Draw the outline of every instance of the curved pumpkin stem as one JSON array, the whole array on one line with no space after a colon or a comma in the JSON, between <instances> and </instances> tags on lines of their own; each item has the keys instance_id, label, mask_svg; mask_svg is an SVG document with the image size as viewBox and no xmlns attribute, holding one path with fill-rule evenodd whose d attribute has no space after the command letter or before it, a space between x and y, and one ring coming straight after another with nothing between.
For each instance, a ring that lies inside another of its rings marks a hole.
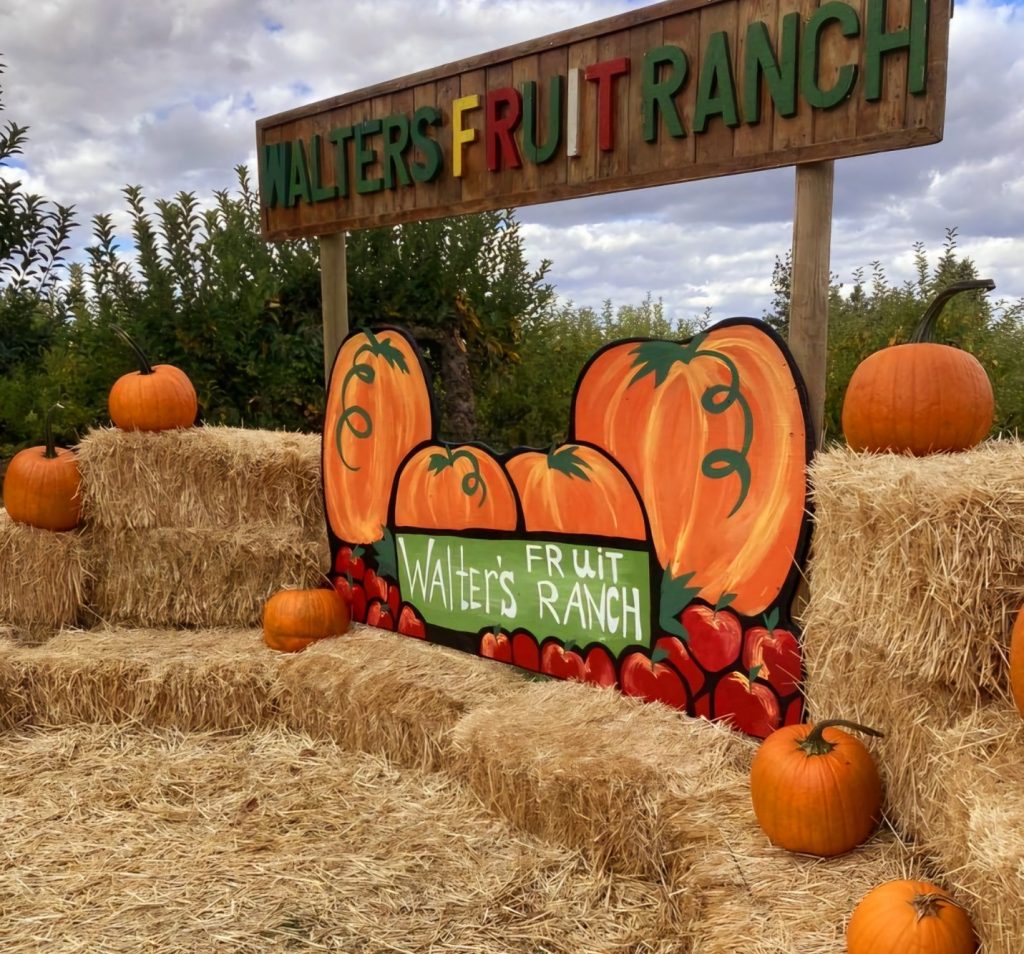
<instances>
[{"instance_id":1,"label":"curved pumpkin stem","mask_svg":"<svg viewBox=\"0 0 1024 954\"><path fill-rule=\"evenodd\" d=\"M52 424L54 410L58 409L63 410L63 406L58 402L48 408L44 416L44 428L45 450L44 457L47 459L53 459L57 457Z\"/></svg>"},{"instance_id":2,"label":"curved pumpkin stem","mask_svg":"<svg viewBox=\"0 0 1024 954\"><path fill-rule=\"evenodd\" d=\"M139 373L145 375L153 374L154 372L148 358L131 336L123 329L119 325L112 323L110 328L133 350L139 365Z\"/></svg>"},{"instance_id":3,"label":"curved pumpkin stem","mask_svg":"<svg viewBox=\"0 0 1024 954\"><path fill-rule=\"evenodd\" d=\"M917 921L930 917L938 916L942 905L947 904L954 907L963 907L947 895L931 892L916 895L909 902L914 909Z\"/></svg>"},{"instance_id":4,"label":"curved pumpkin stem","mask_svg":"<svg viewBox=\"0 0 1024 954\"><path fill-rule=\"evenodd\" d=\"M809 756L825 755L829 753L836 747L835 743L830 742L823 737L824 730L830 727L841 727L851 729L875 737L883 737L884 733L872 728L856 723L844 720L827 720L816 724L806 738L798 745Z\"/></svg>"},{"instance_id":5,"label":"curved pumpkin stem","mask_svg":"<svg viewBox=\"0 0 1024 954\"><path fill-rule=\"evenodd\" d=\"M915 330L909 339L909 343L931 343L934 339L934 325L948 301L957 295L967 291L980 290L992 291L995 287L993 279L973 279L955 282L937 294L927 308Z\"/></svg>"}]
</instances>

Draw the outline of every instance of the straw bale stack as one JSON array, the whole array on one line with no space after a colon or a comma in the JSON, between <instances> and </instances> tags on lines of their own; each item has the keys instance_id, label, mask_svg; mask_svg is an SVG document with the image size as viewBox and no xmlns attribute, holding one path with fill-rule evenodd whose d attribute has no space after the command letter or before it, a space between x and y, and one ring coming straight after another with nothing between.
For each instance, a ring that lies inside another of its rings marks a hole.
<instances>
[{"instance_id":1,"label":"straw bale stack","mask_svg":"<svg viewBox=\"0 0 1024 954\"><path fill-rule=\"evenodd\" d=\"M332 739L354 749L382 754L400 764L431 770L443 767L451 761L451 732L465 715L482 706L503 706L528 684L517 669L443 647L355 624L346 636L317 642L299 654L281 657L276 680L276 703L289 725L312 736Z\"/></svg>"},{"instance_id":2,"label":"straw bale stack","mask_svg":"<svg viewBox=\"0 0 1024 954\"><path fill-rule=\"evenodd\" d=\"M371 754L346 752L329 742L269 728L243 735L191 734L105 726L80 726L48 731L34 730L0 737L0 758L4 765L4 802L0 825L5 854L4 918L0 921L0 951L23 954L43 949L204 954L220 951L337 950L366 952L431 951L440 954L577 954L581 952L687 954L691 946L665 923L662 899L650 884L596 870L576 853L517 832L487 813L447 775L401 769Z\"/></svg>"},{"instance_id":3,"label":"straw bale stack","mask_svg":"<svg viewBox=\"0 0 1024 954\"><path fill-rule=\"evenodd\" d=\"M207 426L150 433L104 428L91 430L77 447L83 482L83 507L85 518L92 526L126 530L185 527L216 529L231 526L268 523L321 535L324 525L320 473L320 437L316 435L214 426Z\"/></svg>"},{"instance_id":4,"label":"straw bale stack","mask_svg":"<svg viewBox=\"0 0 1024 954\"><path fill-rule=\"evenodd\" d=\"M6 511L0 508L0 624L23 630L29 636L40 631L51 631L66 625L77 625L86 615L85 607L91 581L82 534L76 531L58 533L34 528L11 520Z\"/></svg>"}]
</instances>

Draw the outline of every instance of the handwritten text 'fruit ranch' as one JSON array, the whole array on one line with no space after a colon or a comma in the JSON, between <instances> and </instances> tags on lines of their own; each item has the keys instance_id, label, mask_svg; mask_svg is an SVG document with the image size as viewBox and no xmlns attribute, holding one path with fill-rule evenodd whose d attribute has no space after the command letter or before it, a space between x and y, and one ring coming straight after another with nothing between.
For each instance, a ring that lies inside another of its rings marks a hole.
<instances>
[{"instance_id":1,"label":"handwritten text 'fruit ranch'","mask_svg":"<svg viewBox=\"0 0 1024 954\"><path fill-rule=\"evenodd\" d=\"M716 122L732 128L763 122L765 100L778 118L796 117L801 100L811 110L829 110L858 94L868 103L882 99L885 64L902 55L905 73L896 84L914 96L926 93L928 0L910 0L909 23L899 30L886 29L886 0L868 0L864 14L842 0L830 0L803 20L799 12L786 13L778 26L755 20L742 31L711 31L699 51L665 43L638 56L606 59L556 75L454 97L448 102L342 124L308 138L263 144L260 153L262 196L266 208L314 204L427 183L440 177L448 161L452 178L460 179L467 173L467 152L481 148L489 173L548 163L558 155L574 158L595 145L602 153L616 150L620 96L639 93L628 109L637 111L639 122L630 121L624 135L652 144L665 134L677 140L707 132ZM596 143L582 142L581 129L593 124ZM636 72L639 83L624 82Z\"/></svg>"},{"instance_id":2,"label":"handwritten text 'fruit ranch'","mask_svg":"<svg viewBox=\"0 0 1024 954\"><path fill-rule=\"evenodd\" d=\"M615 645L645 644L650 626L649 559L647 552L558 542L441 537L400 533L396 539L402 595L416 606L428 622L458 630L476 630L487 626L520 627L542 636L552 635L575 639L612 640Z\"/></svg>"}]
</instances>

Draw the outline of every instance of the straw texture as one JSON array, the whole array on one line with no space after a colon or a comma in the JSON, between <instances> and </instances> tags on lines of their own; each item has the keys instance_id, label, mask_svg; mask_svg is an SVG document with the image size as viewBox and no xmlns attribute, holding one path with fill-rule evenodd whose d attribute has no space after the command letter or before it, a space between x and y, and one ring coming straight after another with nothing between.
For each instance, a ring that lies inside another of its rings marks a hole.
<instances>
[{"instance_id":1,"label":"straw texture","mask_svg":"<svg viewBox=\"0 0 1024 954\"><path fill-rule=\"evenodd\" d=\"M76 531L58 533L34 528L11 520L5 510L0 509L0 623L30 631L55 629L65 625L74 625L82 620L91 580L82 534Z\"/></svg>"},{"instance_id":2,"label":"straw texture","mask_svg":"<svg viewBox=\"0 0 1024 954\"><path fill-rule=\"evenodd\" d=\"M324 523L320 475L320 437L313 435L212 426L154 432L127 432L112 428L90 430L78 447L83 493L83 516L92 526L116 530L179 527L213 528L266 523L323 534Z\"/></svg>"}]
</instances>

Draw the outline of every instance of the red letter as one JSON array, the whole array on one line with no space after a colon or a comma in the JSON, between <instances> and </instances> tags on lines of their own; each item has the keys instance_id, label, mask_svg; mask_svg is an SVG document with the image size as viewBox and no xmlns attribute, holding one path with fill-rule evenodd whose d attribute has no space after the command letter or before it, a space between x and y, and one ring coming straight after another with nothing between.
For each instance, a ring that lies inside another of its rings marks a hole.
<instances>
[{"instance_id":1,"label":"red letter","mask_svg":"<svg viewBox=\"0 0 1024 954\"><path fill-rule=\"evenodd\" d=\"M602 151L610 151L614 149L614 81L617 76L628 74L630 67L630 58L620 58L600 63L587 67L585 73L586 80L598 82L599 146Z\"/></svg>"},{"instance_id":2,"label":"red letter","mask_svg":"<svg viewBox=\"0 0 1024 954\"><path fill-rule=\"evenodd\" d=\"M505 158L505 165L512 168L519 168L521 164L520 154L512 134L519 124L522 114L522 100L520 92L512 87L488 91L486 103L486 158L488 169L493 172L498 171L502 168L502 154ZM503 105L508 107L501 116Z\"/></svg>"}]
</instances>

